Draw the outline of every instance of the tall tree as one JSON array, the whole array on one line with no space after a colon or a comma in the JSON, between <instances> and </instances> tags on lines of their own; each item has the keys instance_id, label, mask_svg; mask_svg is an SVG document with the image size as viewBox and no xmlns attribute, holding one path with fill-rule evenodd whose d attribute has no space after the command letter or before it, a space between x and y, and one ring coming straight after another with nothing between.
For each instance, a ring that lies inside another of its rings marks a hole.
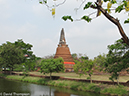
<instances>
[{"instance_id":1,"label":"tall tree","mask_svg":"<svg viewBox=\"0 0 129 96\"><path fill-rule=\"evenodd\" d=\"M3 44L0 46L0 65L1 63L2 67L7 68L7 67L11 69L13 72L13 68L14 64L21 64L22 61L23 63L24 56L23 52L20 48L15 46L14 44L10 42L7 42Z\"/></svg>"},{"instance_id":2,"label":"tall tree","mask_svg":"<svg viewBox=\"0 0 129 96\"><path fill-rule=\"evenodd\" d=\"M46 74L46 73L50 73L50 79L52 79L51 76L53 72L59 72L64 71L64 66L63 62L64 62L62 58L57 58L55 59L43 59L40 64L40 72Z\"/></svg>"},{"instance_id":3,"label":"tall tree","mask_svg":"<svg viewBox=\"0 0 129 96\"><path fill-rule=\"evenodd\" d=\"M73 67L75 72L80 75L80 76L84 74L87 75L88 74L90 78L90 82L92 83L92 76L93 70L92 70L94 66L94 64L92 60L88 60L87 58L85 59L86 58L82 58L78 60L76 60L76 63Z\"/></svg>"},{"instance_id":4,"label":"tall tree","mask_svg":"<svg viewBox=\"0 0 129 96\"><path fill-rule=\"evenodd\" d=\"M109 73L111 73L111 77L110 78L113 82L115 78L116 79L118 84L119 84L119 80L118 82L119 78L119 74L123 69L127 69L129 67L129 63L128 65L129 62L124 62L123 63L123 58L125 61L127 57L125 57L129 55L125 55L129 53L128 52L127 50L129 50L129 46L127 44L121 43L124 41L120 39L116 41L115 44L110 45L108 46L109 52L108 52L105 64L105 70Z\"/></svg>"},{"instance_id":5,"label":"tall tree","mask_svg":"<svg viewBox=\"0 0 129 96\"><path fill-rule=\"evenodd\" d=\"M34 46L30 45L32 44L26 43L21 39L17 39L19 40L15 41L15 43L14 43L16 47L18 47L23 51L25 58L26 56L25 61L27 57L34 59L35 56L32 55L34 55L32 51L31 52L31 48Z\"/></svg>"},{"instance_id":6,"label":"tall tree","mask_svg":"<svg viewBox=\"0 0 129 96\"><path fill-rule=\"evenodd\" d=\"M104 70L104 66L106 59L106 54L101 54L94 58L94 62L93 60L95 66L97 70L101 71Z\"/></svg>"},{"instance_id":7,"label":"tall tree","mask_svg":"<svg viewBox=\"0 0 129 96\"><path fill-rule=\"evenodd\" d=\"M31 48L34 46L30 45L32 44L26 43L21 39L19 39L13 43L9 42L7 42L1 45L0 48L0 65L4 67L5 68L7 67L12 69L13 71L14 64L16 64L15 69L17 65L18 64L22 64L24 65L26 70L33 70L35 67L36 57L31 50Z\"/></svg>"},{"instance_id":8,"label":"tall tree","mask_svg":"<svg viewBox=\"0 0 129 96\"><path fill-rule=\"evenodd\" d=\"M37 58L36 57L33 53L31 49L32 49L33 45L29 44L30 43L26 43L21 39L17 39L19 40L15 41L14 45L17 47L19 47L23 52L24 56L24 60L22 64L24 65L26 73L27 72L31 70L34 70L36 63Z\"/></svg>"}]
</instances>

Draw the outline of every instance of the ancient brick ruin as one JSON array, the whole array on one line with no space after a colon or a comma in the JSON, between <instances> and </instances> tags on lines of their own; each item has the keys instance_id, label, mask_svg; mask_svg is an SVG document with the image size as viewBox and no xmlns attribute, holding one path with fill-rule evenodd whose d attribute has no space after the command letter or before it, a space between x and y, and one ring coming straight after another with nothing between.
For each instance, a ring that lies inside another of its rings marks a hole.
<instances>
[{"instance_id":1,"label":"ancient brick ruin","mask_svg":"<svg viewBox=\"0 0 129 96\"><path fill-rule=\"evenodd\" d=\"M73 71L73 65L75 64L70 52L68 45L67 46L64 33L64 29L61 30L60 40L57 48L56 53L54 57L55 58L57 58L62 57L64 61L65 66L65 70L66 72L70 72Z\"/></svg>"}]
</instances>

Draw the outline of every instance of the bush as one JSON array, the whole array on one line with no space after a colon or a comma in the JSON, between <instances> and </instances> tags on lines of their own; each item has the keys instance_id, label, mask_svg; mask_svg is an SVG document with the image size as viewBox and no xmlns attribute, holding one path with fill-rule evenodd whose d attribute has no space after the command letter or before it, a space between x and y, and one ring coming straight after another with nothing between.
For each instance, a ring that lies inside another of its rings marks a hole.
<instances>
[{"instance_id":1,"label":"bush","mask_svg":"<svg viewBox=\"0 0 129 96\"><path fill-rule=\"evenodd\" d=\"M23 72L24 76L29 76L28 72Z\"/></svg>"},{"instance_id":2,"label":"bush","mask_svg":"<svg viewBox=\"0 0 129 96\"><path fill-rule=\"evenodd\" d=\"M114 88L106 88L101 92L103 93L107 93L120 95L127 95L128 92L124 86L120 85L121 86L118 86Z\"/></svg>"},{"instance_id":3,"label":"bush","mask_svg":"<svg viewBox=\"0 0 129 96\"><path fill-rule=\"evenodd\" d=\"M0 73L0 77L6 77L8 75Z\"/></svg>"},{"instance_id":4,"label":"bush","mask_svg":"<svg viewBox=\"0 0 129 96\"><path fill-rule=\"evenodd\" d=\"M73 86L72 84L70 88L74 90L77 90L79 86L78 84L76 85L75 83Z\"/></svg>"},{"instance_id":5,"label":"bush","mask_svg":"<svg viewBox=\"0 0 129 96\"><path fill-rule=\"evenodd\" d=\"M86 88L87 90L97 92L95 93L99 93L101 90L101 88L96 85L92 83L93 84L89 84Z\"/></svg>"},{"instance_id":6,"label":"bush","mask_svg":"<svg viewBox=\"0 0 129 96\"><path fill-rule=\"evenodd\" d=\"M15 64L14 67L14 71L20 72L24 70L24 69L23 65L21 65Z\"/></svg>"},{"instance_id":7,"label":"bush","mask_svg":"<svg viewBox=\"0 0 129 96\"><path fill-rule=\"evenodd\" d=\"M90 77L87 77L88 80L90 80Z\"/></svg>"}]
</instances>

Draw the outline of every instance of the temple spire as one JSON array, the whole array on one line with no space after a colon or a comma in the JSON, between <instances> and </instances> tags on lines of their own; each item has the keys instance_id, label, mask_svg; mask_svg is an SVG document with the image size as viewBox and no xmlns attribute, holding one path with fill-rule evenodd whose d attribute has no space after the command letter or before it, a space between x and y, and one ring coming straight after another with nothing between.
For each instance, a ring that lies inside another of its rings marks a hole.
<instances>
[{"instance_id":1,"label":"temple spire","mask_svg":"<svg viewBox=\"0 0 129 96\"><path fill-rule=\"evenodd\" d=\"M73 65L75 64L71 54L70 51L69 47L67 46L69 45L66 45L65 37L64 33L64 29L62 28L60 36L60 38L58 46L56 50L56 54L55 54L54 58L57 58L62 57L64 61L64 63L65 71L72 72L73 70Z\"/></svg>"},{"instance_id":2,"label":"temple spire","mask_svg":"<svg viewBox=\"0 0 129 96\"><path fill-rule=\"evenodd\" d=\"M61 44L65 45L66 44L64 32L64 29L62 27L60 38L59 44L60 44L63 45Z\"/></svg>"}]
</instances>

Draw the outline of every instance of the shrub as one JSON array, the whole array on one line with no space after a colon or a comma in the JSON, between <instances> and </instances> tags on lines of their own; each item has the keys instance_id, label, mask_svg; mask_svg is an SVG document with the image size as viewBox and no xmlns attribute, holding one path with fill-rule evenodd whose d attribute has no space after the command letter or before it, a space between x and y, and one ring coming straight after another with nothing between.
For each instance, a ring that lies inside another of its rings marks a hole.
<instances>
[{"instance_id":1,"label":"shrub","mask_svg":"<svg viewBox=\"0 0 129 96\"><path fill-rule=\"evenodd\" d=\"M127 95L128 92L125 87L120 85L121 86L118 86L114 88L106 88L101 92L103 93L107 93L120 95Z\"/></svg>"},{"instance_id":2,"label":"shrub","mask_svg":"<svg viewBox=\"0 0 129 96\"><path fill-rule=\"evenodd\" d=\"M70 88L74 90L77 90L79 86L77 83L77 85L75 84L76 85L71 85L71 87Z\"/></svg>"}]
</instances>

